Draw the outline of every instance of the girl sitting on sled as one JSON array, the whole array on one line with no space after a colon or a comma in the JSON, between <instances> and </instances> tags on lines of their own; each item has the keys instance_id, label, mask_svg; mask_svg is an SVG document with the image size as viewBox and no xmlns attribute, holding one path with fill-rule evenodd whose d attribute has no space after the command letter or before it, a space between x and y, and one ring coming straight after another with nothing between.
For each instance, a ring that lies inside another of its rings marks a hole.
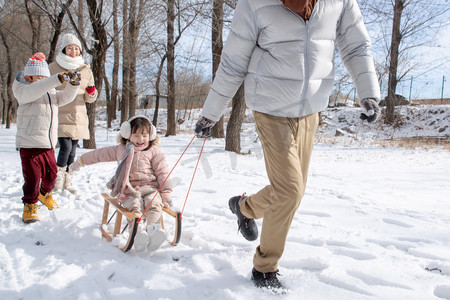
<instances>
[{"instance_id":1,"label":"girl sitting on sled","mask_svg":"<svg viewBox=\"0 0 450 300\"><path fill-rule=\"evenodd\" d=\"M146 207L151 204L145 213L146 223L146 231L140 231L136 236L134 241L135 251L142 251L146 249L150 251L156 250L166 239L166 235L160 224L163 207L171 207L171 197L172 187L169 177L169 169L164 155L159 147L161 138L156 134L156 129L146 116L138 115L122 123L118 137L119 144L94 150L81 155L70 167L69 172L73 172L84 166L102 162L117 161L119 165L114 176L107 185L112 191L110 196L117 196L124 208L137 216L141 217ZM159 189L159 193L155 196Z\"/></svg>"}]
</instances>

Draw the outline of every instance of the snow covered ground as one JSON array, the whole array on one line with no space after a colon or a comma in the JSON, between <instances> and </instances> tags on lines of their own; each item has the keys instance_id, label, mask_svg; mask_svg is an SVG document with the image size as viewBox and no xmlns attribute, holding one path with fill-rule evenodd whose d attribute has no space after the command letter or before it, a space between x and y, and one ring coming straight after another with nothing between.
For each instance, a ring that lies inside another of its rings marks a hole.
<instances>
[{"instance_id":1,"label":"snow covered ground","mask_svg":"<svg viewBox=\"0 0 450 300\"><path fill-rule=\"evenodd\" d=\"M74 183L78 190L77 196L65 193L54 196L60 208L52 212L41 206L38 212L41 221L27 226L21 221L22 207L21 199L23 182L19 155L14 146L15 129L0 128L0 274L0 299L286 299L450 299L450 152L439 148L425 150L378 146L374 143L375 139L406 136L431 135L449 136L449 109L440 106L442 113L424 113L423 118L390 132L379 123L375 125L363 125L356 120L359 112L355 109L328 111L325 119L327 126L320 129L312 158L307 191L290 230L284 254L279 264L281 283L290 290L287 295L276 295L254 287L250 281L253 253L259 241L247 242L237 231L236 219L228 209L228 198L245 192L254 193L267 184L261 149L252 123L244 124L242 135L242 156L224 151L224 139L207 140L202 160L186 203L186 195L203 140L196 139L173 172L171 177L177 182L173 196L174 206L181 209L185 204L181 242L176 248L166 243L154 253L131 251L125 254L102 237L99 229L103 208L102 192L107 192L105 185L115 170L115 163L106 163L85 167L75 174ZM183 124L183 132L173 137L162 137L162 146L170 166L174 165L193 136L190 128L195 121L190 119ZM115 144L116 131L106 130L100 116L97 122L96 139L98 147ZM334 137L337 128L346 133L341 137ZM321 143L333 139L333 144ZM80 148L78 154L88 151Z\"/></svg>"}]
</instances>

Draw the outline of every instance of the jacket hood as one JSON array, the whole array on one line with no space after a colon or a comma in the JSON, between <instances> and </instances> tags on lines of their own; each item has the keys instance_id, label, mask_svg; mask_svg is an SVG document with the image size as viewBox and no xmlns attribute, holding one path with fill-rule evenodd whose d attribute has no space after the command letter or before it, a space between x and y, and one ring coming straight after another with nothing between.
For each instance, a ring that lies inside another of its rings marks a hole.
<instances>
[{"instance_id":1,"label":"jacket hood","mask_svg":"<svg viewBox=\"0 0 450 300\"><path fill-rule=\"evenodd\" d=\"M16 77L15 79L19 82L23 84L30 84L29 82L25 80L24 76L24 72L22 71L17 71L16 73Z\"/></svg>"}]
</instances>

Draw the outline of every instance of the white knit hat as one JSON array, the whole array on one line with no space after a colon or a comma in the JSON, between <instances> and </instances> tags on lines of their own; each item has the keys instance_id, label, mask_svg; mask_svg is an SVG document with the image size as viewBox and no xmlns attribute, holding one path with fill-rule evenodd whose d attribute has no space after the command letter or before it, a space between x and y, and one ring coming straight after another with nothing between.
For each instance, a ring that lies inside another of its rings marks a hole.
<instances>
[{"instance_id":1,"label":"white knit hat","mask_svg":"<svg viewBox=\"0 0 450 300\"><path fill-rule=\"evenodd\" d=\"M80 40L74 35L69 33L68 33L63 36L60 46L60 47L61 52L66 46L71 45L75 45L79 47L81 52L83 48L82 48Z\"/></svg>"},{"instance_id":2,"label":"white knit hat","mask_svg":"<svg viewBox=\"0 0 450 300\"><path fill-rule=\"evenodd\" d=\"M45 56L42 52L37 52L29 59L24 69L24 76L40 76L51 77L47 62L45 60Z\"/></svg>"}]
</instances>

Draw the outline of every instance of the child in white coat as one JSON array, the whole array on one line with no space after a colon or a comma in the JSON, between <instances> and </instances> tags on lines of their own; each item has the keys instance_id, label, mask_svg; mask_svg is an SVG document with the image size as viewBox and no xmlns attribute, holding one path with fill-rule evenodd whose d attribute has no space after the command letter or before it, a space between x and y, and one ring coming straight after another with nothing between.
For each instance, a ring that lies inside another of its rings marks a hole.
<instances>
[{"instance_id":1,"label":"child in white coat","mask_svg":"<svg viewBox=\"0 0 450 300\"><path fill-rule=\"evenodd\" d=\"M20 152L24 180L23 191L24 195L22 199L24 206L22 220L26 223L32 223L39 220L37 213L37 201L41 202L51 210L58 207L52 196L51 192L55 184L57 171L54 149L57 142L58 107L67 104L75 99L80 79L78 73L68 72L61 73L50 76L49 69L43 53L37 52L29 59L23 71L18 72L12 87L14 96L18 100L16 146ZM66 81L70 82L63 91L56 91L55 88Z\"/></svg>"}]
</instances>

